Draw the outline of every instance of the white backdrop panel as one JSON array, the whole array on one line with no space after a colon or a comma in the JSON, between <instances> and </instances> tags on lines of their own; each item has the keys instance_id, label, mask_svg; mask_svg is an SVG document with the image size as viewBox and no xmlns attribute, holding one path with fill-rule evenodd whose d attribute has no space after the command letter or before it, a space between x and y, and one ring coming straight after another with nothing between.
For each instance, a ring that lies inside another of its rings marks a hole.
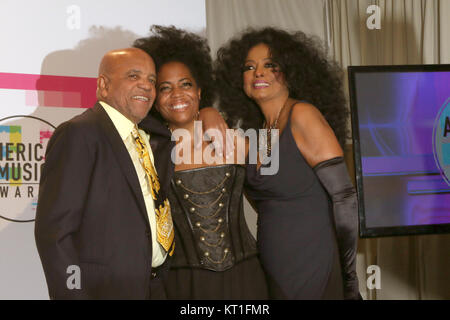
<instances>
[{"instance_id":1,"label":"white backdrop panel","mask_svg":"<svg viewBox=\"0 0 450 320\"><path fill-rule=\"evenodd\" d=\"M130 46L136 38L147 35L151 24L173 25L205 35L206 21L204 0L183 1L179 0L129 0L125 1L51 0L30 1L26 0L1 0L0 5L0 38L2 42L0 65L0 183L0 215L8 219L0 218L0 299L48 299L46 283L34 241L34 222L23 222L34 219L37 201L39 173L34 171L27 174L23 168L35 168L43 163L42 157L53 127L82 112L95 101L95 79L99 62L106 51ZM12 165L22 165L22 178L11 183ZM19 144L30 150L37 150L38 154L34 157L25 152L23 159L17 156ZM19 118L17 114L28 116Z\"/></svg>"}]
</instances>

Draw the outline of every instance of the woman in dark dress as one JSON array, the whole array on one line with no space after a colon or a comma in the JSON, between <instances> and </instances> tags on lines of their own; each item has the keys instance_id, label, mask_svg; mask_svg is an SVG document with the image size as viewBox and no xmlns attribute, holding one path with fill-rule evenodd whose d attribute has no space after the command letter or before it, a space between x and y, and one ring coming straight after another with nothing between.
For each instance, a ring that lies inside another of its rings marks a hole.
<instances>
[{"instance_id":1,"label":"woman in dark dress","mask_svg":"<svg viewBox=\"0 0 450 320\"><path fill-rule=\"evenodd\" d=\"M157 110L167 123L174 136L183 135L178 141L171 160L175 162L175 171L169 196L175 229L175 249L168 278L167 291L168 299L268 299L268 292L265 276L257 255L256 242L248 230L243 211L243 187L245 176L245 167L233 163L222 156L216 155L205 141L199 150L194 147L194 130L199 108L211 105L215 88L212 76L212 63L206 41L198 36L172 27L153 26L153 36L137 40L135 45L149 53L155 61L157 72L157 96L155 105ZM209 155L215 162L206 163L204 157L197 161L195 154L199 151Z\"/></svg>"},{"instance_id":2,"label":"woman in dark dress","mask_svg":"<svg viewBox=\"0 0 450 320\"><path fill-rule=\"evenodd\" d=\"M264 175L261 171L259 157L257 164L248 164L246 175L246 192L258 213L258 229L257 240L262 264L270 280L271 299L359 299L356 271L356 258L358 223L357 217L356 194L347 172L340 143L344 143L346 136L346 121L347 115L338 67L327 61L316 43L301 32L290 33L272 28L266 28L261 30L250 30L232 40L218 51L216 71L220 94L220 106L232 123L240 123L241 128L266 129L271 131L278 129L280 133L278 142L267 139L270 152L259 156L279 157L279 171L274 175Z\"/></svg>"}]
</instances>

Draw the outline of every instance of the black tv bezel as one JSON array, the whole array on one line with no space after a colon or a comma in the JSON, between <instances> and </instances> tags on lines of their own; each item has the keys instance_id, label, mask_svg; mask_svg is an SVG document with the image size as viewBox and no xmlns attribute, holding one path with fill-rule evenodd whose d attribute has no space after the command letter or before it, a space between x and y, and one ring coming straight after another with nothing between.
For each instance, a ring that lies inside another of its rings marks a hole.
<instances>
[{"instance_id":1,"label":"black tv bezel","mask_svg":"<svg viewBox=\"0 0 450 320\"><path fill-rule=\"evenodd\" d=\"M450 72L450 64L441 64L437 65L389 65L355 66L348 66L348 76L350 108L352 130L353 152L355 167L355 179L358 198L359 234L360 238L388 237L395 236L424 235L450 233L450 223L446 224L438 224L407 226L377 227L366 227L364 200L363 184L359 130L358 109L356 97L355 78L355 74L359 73L382 72L436 72L445 71Z\"/></svg>"}]
</instances>

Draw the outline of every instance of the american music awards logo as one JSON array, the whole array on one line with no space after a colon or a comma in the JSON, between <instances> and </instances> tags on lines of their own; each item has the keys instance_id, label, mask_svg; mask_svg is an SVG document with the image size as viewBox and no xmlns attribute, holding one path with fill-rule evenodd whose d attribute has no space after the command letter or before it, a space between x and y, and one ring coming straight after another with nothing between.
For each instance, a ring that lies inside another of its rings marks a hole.
<instances>
[{"instance_id":1,"label":"american music awards logo","mask_svg":"<svg viewBox=\"0 0 450 320\"><path fill-rule=\"evenodd\" d=\"M450 98L448 98L439 111L437 116L435 122L433 130L433 151L436 164L440 171L444 179L449 186L450 184Z\"/></svg>"},{"instance_id":2,"label":"american music awards logo","mask_svg":"<svg viewBox=\"0 0 450 320\"><path fill-rule=\"evenodd\" d=\"M55 128L52 124L45 120L33 116L23 115L16 115L0 119L0 197L1 201L0 214L0 220L5 220L13 222L34 222L37 203L40 176L45 159L45 151L49 140L52 135Z\"/></svg>"}]
</instances>

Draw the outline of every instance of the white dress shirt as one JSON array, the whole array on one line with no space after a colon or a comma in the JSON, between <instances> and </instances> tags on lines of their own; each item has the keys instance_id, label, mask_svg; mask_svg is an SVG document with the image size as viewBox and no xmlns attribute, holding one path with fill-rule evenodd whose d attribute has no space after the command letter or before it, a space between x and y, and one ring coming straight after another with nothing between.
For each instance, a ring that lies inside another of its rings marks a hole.
<instances>
[{"instance_id":1,"label":"white dress shirt","mask_svg":"<svg viewBox=\"0 0 450 320\"><path fill-rule=\"evenodd\" d=\"M152 267L157 267L163 264L166 258L167 254L156 238L157 233L156 224L156 218L154 205L154 201L150 192L150 187L143 167L140 161L139 155L136 149L136 145L131 133L135 125L135 124L117 110L106 103L101 101L100 103L112 121L122 139L134 165L139 181L145 204L151 230L152 240ZM139 128L139 133L143 139L147 147L152 164L154 164L154 160L152 150L149 141L150 136L145 132Z\"/></svg>"}]
</instances>

